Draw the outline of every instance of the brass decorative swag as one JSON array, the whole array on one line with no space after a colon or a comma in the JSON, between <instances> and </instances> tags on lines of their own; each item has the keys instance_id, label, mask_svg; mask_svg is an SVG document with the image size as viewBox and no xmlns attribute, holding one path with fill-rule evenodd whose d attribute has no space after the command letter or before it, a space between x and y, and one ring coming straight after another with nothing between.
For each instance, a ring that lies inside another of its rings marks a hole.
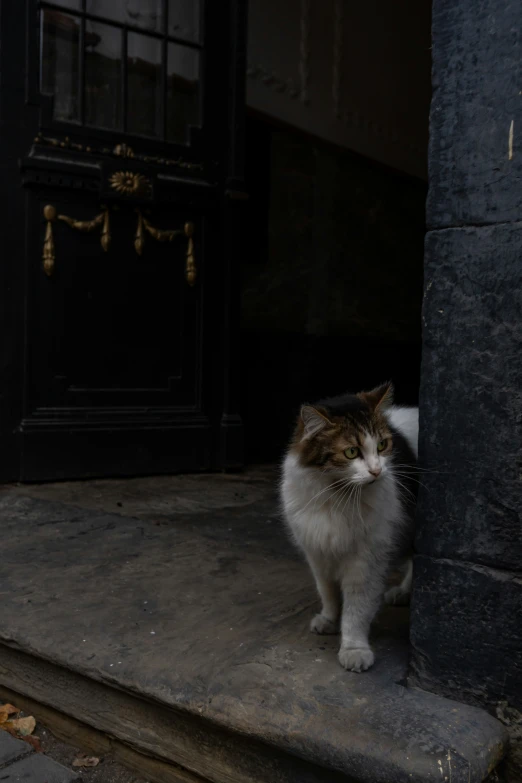
<instances>
[{"instance_id":1,"label":"brass decorative swag","mask_svg":"<svg viewBox=\"0 0 522 783\"><path fill-rule=\"evenodd\" d=\"M111 239L109 219L109 210L104 207L102 212L93 219L89 221L80 221L65 215L57 214L56 208L51 205L45 205L43 212L44 216L47 222L43 248L43 265L44 271L48 277L53 275L55 268L55 248L52 223L58 220L67 223L70 227L82 232L93 232L97 227L102 226L100 240L102 248L106 253L109 249Z\"/></svg>"},{"instance_id":2,"label":"brass decorative swag","mask_svg":"<svg viewBox=\"0 0 522 783\"><path fill-rule=\"evenodd\" d=\"M153 226L148 219L144 217L140 209L137 209L138 221L134 243L135 249L138 255L142 255L145 242L145 231L158 242L170 242L181 235L187 237L187 245L185 269L185 275L187 282L191 287L196 283L197 271L195 261L193 236L194 232L194 224L190 222L185 223L183 229L175 229L165 230L159 229Z\"/></svg>"},{"instance_id":3,"label":"brass decorative swag","mask_svg":"<svg viewBox=\"0 0 522 783\"><path fill-rule=\"evenodd\" d=\"M43 248L43 268L46 275L51 277L55 269L55 248L53 232L53 223L57 220L67 223L71 228L83 232L91 232L101 225L101 233L100 240L102 248L106 253L109 249L111 239L109 217L109 210L104 207L102 212L90 221L80 221L68 216L59 214L53 205L45 205L43 212L46 223L46 227ZM185 275L188 285L195 286L197 272L195 260L193 236L194 232L194 224L190 222L185 223L183 229L162 230L155 227L143 216L141 210L137 209L138 223L133 245L138 255L142 256L145 240L145 231L158 242L170 242L183 235L187 240L187 245L185 265Z\"/></svg>"}]
</instances>

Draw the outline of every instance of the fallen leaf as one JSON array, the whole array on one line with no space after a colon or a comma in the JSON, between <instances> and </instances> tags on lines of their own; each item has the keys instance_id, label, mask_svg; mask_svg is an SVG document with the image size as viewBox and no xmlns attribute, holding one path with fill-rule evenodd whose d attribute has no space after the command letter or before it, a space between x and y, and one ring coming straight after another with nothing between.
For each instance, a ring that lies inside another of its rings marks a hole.
<instances>
[{"instance_id":1,"label":"fallen leaf","mask_svg":"<svg viewBox=\"0 0 522 783\"><path fill-rule=\"evenodd\" d=\"M18 708L13 705L9 703L0 706L0 711L5 712L8 714L11 714L21 712Z\"/></svg>"},{"instance_id":2,"label":"fallen leaf","mask_svg":"<svg viewBox=\"0 0 522 783\"><path fill-rule=\"evenodd\" d=\"M36 724L34 717L31 716L27 717L9 720L6 725L15 730L19 734L24 737L32 734L35 728Z\"/></svg>"},{"instance_id":3,"label":"fallen leaf","mask_svg":"<svg viewBox=\"0 0 522 783\"><path fill-rule=\"evenodd\" d=\"M19 738L32 746L35 751L40 753L42 750L41 743L39 737L35 736L27 736Z\"/></svg>"},{"instance_id":4,"label":"fallen leaf","mask_svg":"<svg viewBox=\"0 0 522 783\"><path fill-rule=\"evenodd\" d=\"M100 761L100 759L96 757L91 757L81 754L72 762L72 767L94 767L98 765Z\"/></svg>"},{"instance_id":5,"label":"fallen leaf","mask_svg":"<svg viewBox=\"0 0 522 783\"><path fill-rule=\"evenodd\" d=\"M11 704L0 705L0 723L4 723L7 719L9 715L20 712L19 710Z\"/></svg>"}]
</instances>

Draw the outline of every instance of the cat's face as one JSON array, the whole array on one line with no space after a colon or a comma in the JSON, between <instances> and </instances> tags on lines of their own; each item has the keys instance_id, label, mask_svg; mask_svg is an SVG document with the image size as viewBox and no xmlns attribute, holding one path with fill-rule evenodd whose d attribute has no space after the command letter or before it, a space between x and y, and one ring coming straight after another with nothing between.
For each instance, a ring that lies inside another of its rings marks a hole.
<instances>
[{"instance_id":1,"label":"cat's face","mask_svg":"<svg viewBox=\"0 0 522 783\"><path fill-rule=\"evenodd\" d=\"M356 485L367 485L381 480L387 473L390 468L390 460L393 449L393 437L384 413L386 405L386 393L381 388L372 392L358 395L348 398L347 409L341 411L321 406L303 406L294 439L294 447L303 465L334 474Z\"/></svg>"}]
</instances>

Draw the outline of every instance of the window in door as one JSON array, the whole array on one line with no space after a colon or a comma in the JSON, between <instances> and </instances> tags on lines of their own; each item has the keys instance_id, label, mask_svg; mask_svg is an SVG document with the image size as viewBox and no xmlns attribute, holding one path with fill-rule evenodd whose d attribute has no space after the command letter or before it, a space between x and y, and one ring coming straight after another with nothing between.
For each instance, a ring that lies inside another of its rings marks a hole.
<instances>
[{"instance_id":1,"label":"window in door","mask_svg":"<svg viewBox=\"0 0 522 783\"><path fill-rule=\"evenodd\" d=\"M177 144L187 144L188 127L201 125L200 81L202 50L200 5L198 0L58 0L40 3L40 88L42 93L54 95L53 117L59 121L136 135Z\"/></svg>"}]
</instances>

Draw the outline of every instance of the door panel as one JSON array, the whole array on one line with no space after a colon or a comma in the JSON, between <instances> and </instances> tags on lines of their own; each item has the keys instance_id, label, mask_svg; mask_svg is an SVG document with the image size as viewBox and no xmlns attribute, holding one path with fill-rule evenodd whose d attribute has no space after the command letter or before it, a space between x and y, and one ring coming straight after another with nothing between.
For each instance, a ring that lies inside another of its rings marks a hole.
<instances>
[{"instance_id":1,"label":"door panel","mask_svg":"<svg viewBox=\"0 0 522 783\"><path fill-rule=\"evenodd\" d=\"M189 221L187 213L167 206L144 210L97 204L97 200L47 190L45 195L31 196L29 208L32 222L40 222L41 227L30 252L31 257L41 260L49 223L43 213L51 205L57 216L51 223L54 261L52 276L42 275L42 264L32 265L28 289L31 293L29 329L29 364L32 376L31 388L46 396L48 387L61 390L52 404L73 405L88 392L92 406L110 404L114 394L126 393L126 399L136 404L152 402L195 408L199 405L197 382L200 369L198 350L201 326L201 296L204 285L204 270L200 238L205 230L204 218L190 211L194 233L192 251L198 284L189 285L186 278L188 243L183 228ZM181 234L170 241L160 242L143 229L143 248L140 255L135 249L137 227L140 220L148 225L179 230ZM92 217L103 216L103 222L90 231L78 230L93 224ZM101 246L105 222L109 234L107 251Z\"/></svg>"},{"instance_id":2,"label":"door panel","mask_svg":"<svg viewBox=\"0 0 522 783\"><path fill-rule=\"evenodd\" d=\"M27 0L22 23L0 7L0 68L26 51L27 81L0 86L0 102L20 134L5 135L0 162L9 163L17 207L11 224L3 227L8 247L23 235L24 278L15 276L13 325L22 326L24 349L5 377L4 397L12 402L10 415L0 407L2 431L8 435L10 450L1 475L33 480L220 468L242 464L241 429L235 398L237 274L231 273L241 256L231 232L237 234L238 207L227 194L242 190L235 147L240 144L243 97L237 73L244 65L229 37L234 27L244 35L244 6L231 0L219 5L199 2L71 0L50 4ZM17 100L21 87L25 87L26 101ZM15 354L5 343L6 357Z\"/></svg>"}]
</instances>

